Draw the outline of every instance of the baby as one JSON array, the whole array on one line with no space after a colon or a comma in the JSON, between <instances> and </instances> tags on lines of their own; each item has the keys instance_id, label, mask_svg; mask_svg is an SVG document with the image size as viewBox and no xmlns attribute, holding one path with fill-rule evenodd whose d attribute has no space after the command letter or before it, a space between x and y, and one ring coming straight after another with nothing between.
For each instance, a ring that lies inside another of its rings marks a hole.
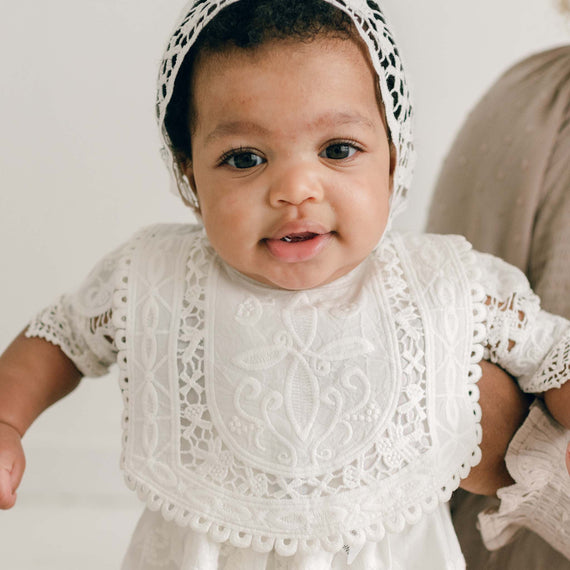
<instances>
[{"instance_id":1,"label":"baby","mask_svg":"<svg viewBox=\"0 0 570 570\"><path fill-rule=\"evenodd\" d=\"M525 390L545 393L546 404L558 420L570 427L569 393L563 357L570 343L568 321L542 312L522 273L495 258L476 253L460 237L398 235L388 228L403 203L412 173L411 105L398 52L377 3L363 0L196 0L188 5L171 39L161 69L157 113L166 144L164 153L185 202L197 211L203 225L161 225L144 229L97 265L80 289L40 313L0 359L0 492L9 508L25 465L19 438L42 410L75 387L81 375L101 375L117 361L125 406L122 466L129 484L147 504L124 562L123 569L218 569L465 568L444 501L480 460L479 361L484 357L514 373Z\"/></svg>"}]
</instances>

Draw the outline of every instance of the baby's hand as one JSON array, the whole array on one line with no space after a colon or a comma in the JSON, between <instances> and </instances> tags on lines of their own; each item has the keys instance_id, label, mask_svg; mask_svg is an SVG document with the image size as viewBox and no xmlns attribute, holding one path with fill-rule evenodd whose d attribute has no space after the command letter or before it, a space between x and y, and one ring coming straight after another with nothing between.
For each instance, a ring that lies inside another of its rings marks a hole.
<instances>
[{"instance_id":1,"label":"baby's hand","mask_svg":"<svg viewBox=\"0 0 570 570\"><path fill-rule=\"evenodd\" d=\"M16 499L16 490L19 485L22 478L25 466L25 458L21 442L21 437L14 427L7 424L0 422L0 509L8 509L14 506Z\"/></svg>"},{"instance_id":2,"label":"baby's hand","mask_svg":"<svg viewBox=\"0 0 570 570\"><path fill-rule=\"evenodd\" d=\"M570 476L570 443L569 443L567 448L566 455L566 466L569 474Z\"/></svg>"}]
</instances>

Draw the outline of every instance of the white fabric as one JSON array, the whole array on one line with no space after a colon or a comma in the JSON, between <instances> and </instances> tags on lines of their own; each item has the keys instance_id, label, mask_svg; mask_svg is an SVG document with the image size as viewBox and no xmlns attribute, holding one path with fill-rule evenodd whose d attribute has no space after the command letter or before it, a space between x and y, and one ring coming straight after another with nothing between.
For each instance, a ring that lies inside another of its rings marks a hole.
<instances>
[{"instance_id":1,"label":"white fabric","mask_svg":"<svg viewBox=\"0 0 570 570\"><path fill-rule=\"evenodd\" d=\"M353 560L351 548L343 549L335 554L325 551L310 553L298 552L295 556L283 557L274 552L258 553L250 549L240 549L227 544L216 544L208 535L185 529L165 520L160 513L146 509L140 519L122 566L122 570L319 570L465 570L465 564L452 527L447 505L441 503L434 512L424 516L419 523L408 527L400 533L386 535L382 541L366 543L356 550L356 555ZM202 555L198 562L196 550ZM202 543L200 547L196 548L196 542ZM186 547L190 543L192 548Z\"/></svg>"},{"instance_id":2,"label":"white fabric","mask_svg":"<svg viewBox=\"0 0 570 570\"><path fill-rule=\"evenodd\" d=\"M128 481L150 508L183 534L171 544L177 555L193 561L217 556L217 543L245 549L247 564L270 565L264 551L283 557L315 557L332 562L345 545L353 550L365 543L385 545L386 532L413 534L454 490L479 459L480 430L477 382L485 343L497 330L499 342L485 349L501 366L523 366L528 376L540 371L542 387L550 385L539 363L564 336L567 322L541 311L522 273L497 259L472 252L466 241L455 236L402 236L389 233L368 260L350 274L324 287L298 293L272 289L242 276L219 260L200 227L171 225L147 228L94 269L82 288L55 311L43 312L28 330L60 345L76 363L91 362L83 370L101 374L116 358L121 370L120 382L125 403L123 468ZM445 553L457 546L445 531L438 547L427 540L425 547ZM46 313L54 323L47 331L41 324ZM355 562L373 549L370 545L357 554ZM391 554L396 565L404 553ZM106 350L90 350L106 342ZM512 361L520 353L523 363Z\"/></svg>"},{"instance_id":3,"label":"white fabric","mask_svg":"<svg viewBox=\"0 0 570 570\"><path fill-rule=\"evenodd\" d=\"M388 126L396 150L397 162L394 173L394 186L390 201L390 222L404 207L407 192L411 182L414 164L413 133L413 112L410 93L400 56L385 17L376 3L365 0L324 0L350 16L369 51L374 69L377 73ZM173 154L169 138L164 126L166 111L172 95L176 78L185 56L190 50L202 29L223 9L238 0L190 0L183 9L164 53L158 79L157 102L158 123L164 144L161 152L177 189L190 203L196 206L197 202L182 171Z\"/></svg>"},{"instance_id":4,"label":"white fabric","mask_svg":"<svg viewBox=\"0 0 570 570\"><path fill-rule=\"evenodd\" d=\"M568 439L568 432L549 415L541 402L537 400L533 405L528 417L511 442L506 457L507 467L516 484L498 490L498 496L501 500L500 508L479 514L479 519L482 537L488 549L493 550L500 548L511 541L520 529L527 528L535 532L570 560L570 481L564 460Z\"/></svg>"}]
</instances>

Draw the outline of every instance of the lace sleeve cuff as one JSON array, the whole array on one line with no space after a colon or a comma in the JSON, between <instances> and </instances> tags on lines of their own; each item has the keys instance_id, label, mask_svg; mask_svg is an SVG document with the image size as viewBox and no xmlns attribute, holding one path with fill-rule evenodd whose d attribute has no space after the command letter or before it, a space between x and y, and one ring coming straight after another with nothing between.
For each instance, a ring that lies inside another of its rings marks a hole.
<instances>
[{"instance_id":1,"label":"lace sleeve cuff","mask_svg":"<svg viewBox=\"0 0 570 570\"><path fill-rule=\"evenodd\" d=\"M512 375L518 378L519 386L526 392L540 392L561 386L566 380L570 371L569 366L566 362L570 356L570 322L563 318L541 310L539 298L534 294L524 274L516 268L495 257L485 254L478 254L482 273L481 281L484 285L486 295L487 315L486 319L487 337L484 358L498 364Z\"/></svg>"},{"instance_id":2,"label":"lace sleeve cuff","mask_svg":"<svg viewBox=\"0 0 570 570\"><path fill-rule=\"evenodd\" d=\"M75 365L84 376L101 376L107 373L109 366L115 361L112 334L105 325L107 320L104 315L100 317L101 327L93 327L92 319L83 319L77 315L69 298L64 295L54 304L44 309L31 320L26 331L26 337L39 337L61 348L64 353Z\"/></svg>"},{"instance_id":3,"label":"lace sleeve cuff","mask_svg":"<svg viewBox=\"0 0 570 570\"><path fill-rule=\"evenodd\" d=\"M139 237L135 236L104 257L97 263L78 289L71 294L62 296L57 302L43 310L31 321L26 332L26 337L40 337L59 347L85 376L101 376L107 373L111 364L116 362L118 350L115 343L116 328L114 324L113 299L116 288L117 272L124 262Z\"/></svg>"},{"instance_id":4,"label":"lace sleeve cuff","mask_svg":"<svg viewBox=\"0 0 570 570\"><path fill-rule=\"evenodd\" d=\"M538 393L554 388L560 388L570 377L570 327L566 331L562 336L558 342L546 356L536 373L530 376L523 376L518 379L519 385L525 392Z\"/></svg>"},{"instance_id":5,"label":"lace sleeve cuff","mask_svg":"<svg viewBox=\"0 0 570 570\"><path fill-rule=\"evenodd\" d=\"M533 406L528 417L511 442L506 457L507 468L515 481L514 485L500 489L497 494L501 501L499 509L485 511L479 515L480 530L486 547L491 550L495 550L510 542L520 528L527 528L536 533L565 556L570 558L570 479L564 463L565 452L570 433L551 418L541 403L537 402Z\"/></svg>"}]
</instances>

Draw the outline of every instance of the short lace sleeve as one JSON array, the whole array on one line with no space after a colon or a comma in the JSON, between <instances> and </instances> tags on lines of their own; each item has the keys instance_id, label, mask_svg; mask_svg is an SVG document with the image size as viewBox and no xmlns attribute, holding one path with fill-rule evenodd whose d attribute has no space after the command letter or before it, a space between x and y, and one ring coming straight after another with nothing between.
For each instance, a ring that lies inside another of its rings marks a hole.
<instances>
[{"instance_id":1,"label":"short lace sleeve","mask_svg":"<svg viewBox=\"0 0 570 570\"><path fill-rule=\"evenodd\" d=\"M538 392L559 386L566 381L565 372L570 372L565 365L564 357L570 354L570 324L566 319L548 313L540 309L540 300L532 291L525 275L518 269L491 255L478 253L477 257L481 268L481 280L486 294L487 316L487 343L484 358L499 365L517 378L522 389L528 392Z\"/></svg>"},{"instance_id":2,"label":"short lace sleeve","mask_svg":"<svg viewBox=\"0 0 570 570\"><path fill-rule=\"evenodd\" d=\"M107 373L110 366L116 361L115 330L112 317L116 275L117 270L130 246L129 241L102 259L93 269L76 292L62 295L56 302L42 310L31 320L26 331L26 337L40 337L59 347L73 362L84 376L101 376Z\"/></svg>"}]
</instances>

